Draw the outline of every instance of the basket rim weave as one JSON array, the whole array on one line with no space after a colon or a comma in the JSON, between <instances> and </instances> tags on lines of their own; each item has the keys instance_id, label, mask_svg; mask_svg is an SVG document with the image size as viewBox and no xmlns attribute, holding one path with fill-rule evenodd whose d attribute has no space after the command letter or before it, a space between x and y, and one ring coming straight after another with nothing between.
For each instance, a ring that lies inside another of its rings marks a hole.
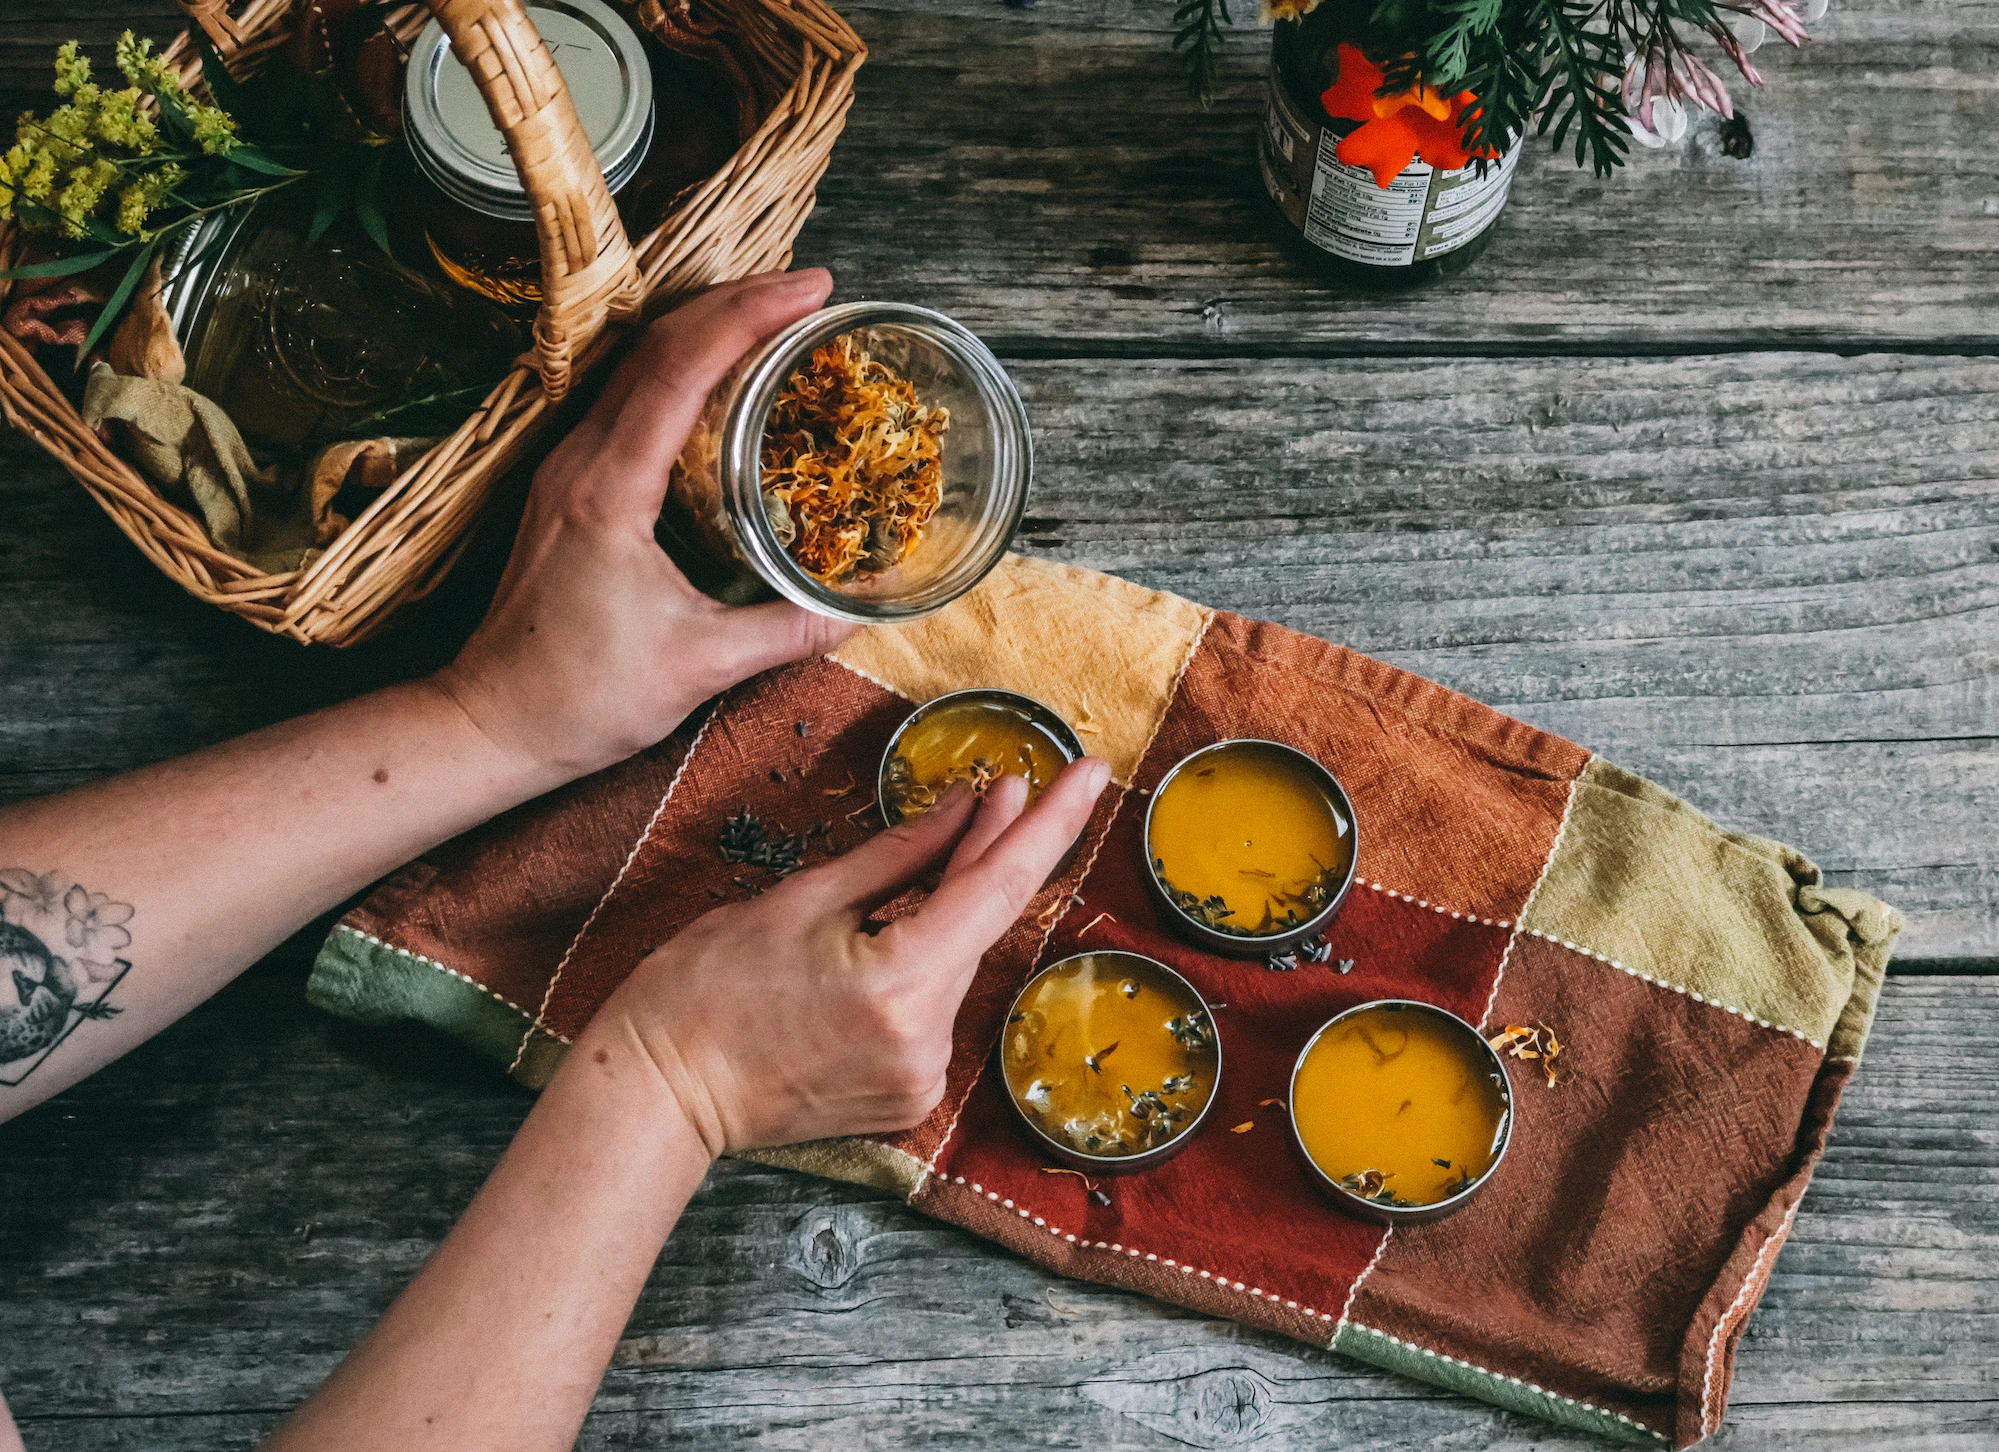
<instances>
[{"instance_id":1,"label":"basket rim weave","mask_svg":"<svg viewBox=\"0 0 1999 1452\"><path fill-rule=\"evenodd\" d=\"M627 326L712 283L786 266L852 102L854 75L868 54L858 35L822 0L665 0L679 19L695 11L729 31L744 57L779 92L757 127L719 171L686 194L662 222L634 245L628 241L560 79L519 0L427 0L462 58L483 41L495 62L469 63L509 141L537 212L546 299L535 323L534 343L454 431L405 467L334 539L296 570L269 574L213 545L199 520L167 499L91 430L24 343L0 330L0 414L62 463L151 562L196 597L300 643L357 644L384 629L401 608L433 592L469 543L471 524L577 376L598 365ZM231 72L247 72L289 38L290 0L180 0ZM161 54L186 85L198 85L202 61L192 29L181 32ZM664 17L660 0L618 0L642 27ZM0 224L0 267L7 266L21 243L14 228ZM540 98L539 112L522 111L522 94Z\"/></svg>"}]
</instances>

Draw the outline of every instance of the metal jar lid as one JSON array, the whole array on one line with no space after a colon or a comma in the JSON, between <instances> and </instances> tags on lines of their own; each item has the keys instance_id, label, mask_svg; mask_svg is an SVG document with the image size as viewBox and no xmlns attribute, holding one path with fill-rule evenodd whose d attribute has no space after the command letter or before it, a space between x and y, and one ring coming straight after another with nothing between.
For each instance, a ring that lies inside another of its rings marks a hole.
<instances>
[{"instance_id":1,"label":"metal jar lid","mask_svg":"<svg viewBox=\"0 0 1999 1452\"><path fill-rule=\"evenodd\" d=\"M447 197L485 216L530 222L534 214L502 132L498 129L471 74L452 51L441 24L433 19L420 34L409 59L404 88L405 134L418 169ZM651 142L654 124L651 74L642 42L634 27L602 0L534 0L525 7L560 71L609 188L615 194L635 173Z\"/></svg>"}]
</instances>

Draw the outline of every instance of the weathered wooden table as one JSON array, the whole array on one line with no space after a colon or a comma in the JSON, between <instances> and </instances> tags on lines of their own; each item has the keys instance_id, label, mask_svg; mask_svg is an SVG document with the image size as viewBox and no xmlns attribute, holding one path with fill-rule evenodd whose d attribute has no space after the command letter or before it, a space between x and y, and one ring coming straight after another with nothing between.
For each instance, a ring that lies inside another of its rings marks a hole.
<instances>
[{"instance_id":1,"label":"weathered wooden table","mask_svg":"<svg viewBox=\"0 0 1999 1452\"><path fill-rule=\"evenodd\" d=\"M1220 105L1193 111L1164 45L1165 0L1046 0L1027 13L987 0L852 5L875 55L798 257L834 267L844 293L920 300L960 316L1006 356L1035 414L1041 467L1022 546L1307 629L1432 676L1646 772L1730 824L1781 838L1905 910L1910 921L1867 1060L1742 1353L1728 1447L1992 1449L1999 1437L1999 285L1999 2L1841 6L1802 55L1765 48L1752 161L1723 158L1711 128L1603 183L1535 150L1497 242L1467 278L1407 297L1344 297L1284 260L1259 212L1252 149L1264 45L1253 31L1233 42ZM33 1448L247 1448L358 1339L463 1206L527 1107L523 1095L431 1038L360 1035L307 1010L299 992L313 930L159 1040L0 1133L0 1378ZM729 1163L717 1168L665 1252L586 1427L582 1445L1218 1447L1572 1447L1586 1441L1238 1327L1046 1274L864 1191ZM430 612L388 641L347 654L301 652L189 601L154 573L67 478L10 434L0 455L0 790L21 798L171 755L442 662L476 617L506 544L494 530ZM0 0L0 115L37 99L56 42L175 28L166 0Z\"/></svg>"}]
</instances>

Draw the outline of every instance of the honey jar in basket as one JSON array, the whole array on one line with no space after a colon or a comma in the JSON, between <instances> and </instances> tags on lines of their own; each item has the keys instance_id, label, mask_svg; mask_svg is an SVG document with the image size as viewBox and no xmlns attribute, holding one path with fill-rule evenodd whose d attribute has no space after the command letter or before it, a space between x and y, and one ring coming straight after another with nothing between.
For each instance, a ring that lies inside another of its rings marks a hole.
<instances>
[{"instance_id":1,"label":"honey jar in basket","mask_svg":"<svg viewBox=\"0 0 1999 1452\"><path fill-rule=\"evenodd\" d=\"M718 170L738 144L742 109L729 81L712 67L651 40L602 0L535 0L526 11L550 49L628 233L639 237L660 221L683 190ZM454 54L441 24L433 19L414 43L405 75L402 130L412 162L416 217L435 264L449 280L508 306L531 309L542 300L540 260L531 204L515 163L471 74Z\"/></svg>"}]
</instances>

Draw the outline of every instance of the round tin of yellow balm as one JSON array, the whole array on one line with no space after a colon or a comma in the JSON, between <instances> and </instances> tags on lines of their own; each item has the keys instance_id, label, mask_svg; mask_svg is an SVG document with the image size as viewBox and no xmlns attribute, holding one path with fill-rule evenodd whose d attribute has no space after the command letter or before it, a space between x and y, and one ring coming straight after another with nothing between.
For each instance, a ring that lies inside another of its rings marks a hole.
<instances>
[{"instance_id":1,"label":"round tin of yellow balm","mask_svg":"<svg viewBox=\"0 0 1999 1452\"><path fill-rule=\"evenodd\" d=\"M968 780L980 789L1003 774L1027 778L1030 803L1072 762L1085 754L1078 736L1058 712L1031 697L998 688L972 688L937 697L912 712L897 729L884 752L879 773L878 798L884 823L891 826L929 810L955 780Z\"/></svg>"},{"instance_id":2,"label":"round tin of yellow balm","mask_svg":"<svg viewBox=\"0 0 1999 1452\"><path fill-rule=\"evenodd\" d=\"M1183 1150L1204 1122L1217 1094L1222 1052L1207 1003L1186 979L1156 960L1123 951L1078 954L1053 964L1030 979L1011 1006L997 1052L1009 1101L1029 1138L1049 1157L1092 1174L1121 1174L1151 1168Z\"/></svg>"},{"instance_id":3,"label":"round tin of yellow balm","mask_svg":"<svg viewBox=\"0 0 1999 1452\"><path fill-rule=\"evenodd\" d=\"M1144 831L1148 883L1168 925L1181 936L1217 954L1255 958L1286 952L1327 929L1338 913L1353 882L1357 858L1357 835L1352 804L1335 776L1316 759L1292 747L1265 739L1222 740L1191 754L1169 770L1151 796Z\"/></svg>"},{"instance_id":4,"label":"round tin of yellow balm","mask_svg":"<svg viewBox=\"0 0 1999 1452\"><path fill-rule=\"evenodd\" d=\"M1360 1005L1330 1020L1309 1040L1294 1066L1288 1101L1295 1142L1312 1176L1338 1208L1359 1218L1388 1225L1434 1221L1458 1209L1492 1178L1510 1141L1513 1114L1510 1082L1500 1058L1469 1023L1446 1010L1414 1000L1383 1000Z\"/></svg>"}]
</instances>

